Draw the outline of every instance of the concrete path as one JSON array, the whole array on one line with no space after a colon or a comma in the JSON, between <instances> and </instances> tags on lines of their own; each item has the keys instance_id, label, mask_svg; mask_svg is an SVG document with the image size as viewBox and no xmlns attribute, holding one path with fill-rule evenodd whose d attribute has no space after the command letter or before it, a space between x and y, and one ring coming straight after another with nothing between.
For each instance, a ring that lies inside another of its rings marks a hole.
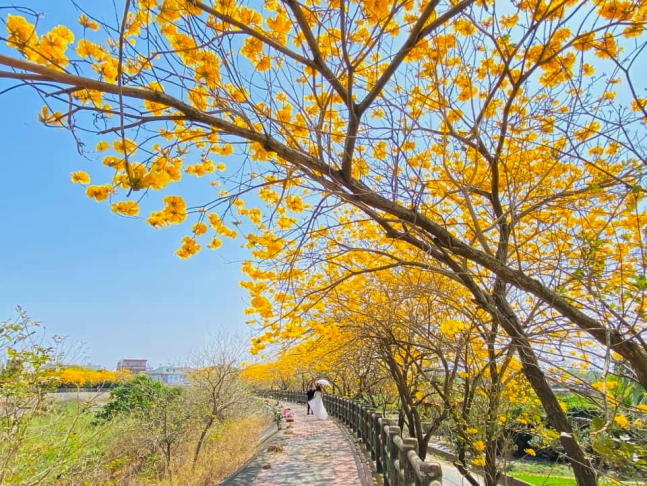
<instances>
[{"instance_id":1,"label":"concrete path","mask_svg":"<svg viewBox=\"0 0 647 486\"><path fill-rule=\"evenodd\" d=\"M256 458L235 475L224 482L225 486L373 486L370 468L358 452L353 439L346 430L332 418L322 421L311 415L307 416L305 406L291 403L285 405L293 411L295 419L291 426L277 433L272 440L264 444L263 449ZM279 448L283 449L279 452L270 452Z\"/></svg>"},{"instance_id":2,"label":"concrete path","mask_svg":"<svg viewBox=\"0 0 647 486\"><path fill-rule=\"evenodd\" d=\"M443 478L442 482L443 486L470 486L470 483L466 480L463 477L453 465L442 460L434 457L427 460L440 463L442 470ZM475 477L479 482L482 486L484 484L484 480L482 477L475 475Z\"/></svg>"}]
</instances>

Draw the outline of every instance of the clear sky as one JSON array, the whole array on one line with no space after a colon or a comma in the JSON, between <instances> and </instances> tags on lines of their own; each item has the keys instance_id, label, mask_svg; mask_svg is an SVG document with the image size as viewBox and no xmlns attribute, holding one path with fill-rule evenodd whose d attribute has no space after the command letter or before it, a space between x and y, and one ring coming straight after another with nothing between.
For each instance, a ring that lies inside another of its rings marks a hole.
<instances>
[{"instance_id":1,"label":"clear sky","mask_svg":"<svg viewBox=\"0 0 647 486\"><path fill-rule=\"evenodd\" d=\"M204 250L189 260L180 260L174 254L188 228L168 228L156 231L141 220L123 218L111 213L108 203L96 203L86 197L83 188L70 182L70 172L86 169L92 176L94 165L101 165L79 156L73 139L67 131L43 126L36 119L43 102L29 88L22 88L0 96L0 210L0 319L15 317L14 308L19 304L35 319L42 321L49 335L65 335L71 343L85 343L85 353L93 363L112 369L122 357L149 359L155 365L181 360L212 333L223 328L237 334L248 334L243 310L246 306L246 292L237 285L243 278L238 263L248 256L240 241L230 241L217 251ZM79 13L69 0L21 0L20 5L46 13L43 28L48 30L59 22L72 27ZM97 5L112 6L112 1L80 2L91 5L90 11L97 12ZM0 79L0 91L13 84ZM7 11L0 10L0 17L5 17ZM9 52L3 44L0 52Z\"/></svg>"}]
</instances>

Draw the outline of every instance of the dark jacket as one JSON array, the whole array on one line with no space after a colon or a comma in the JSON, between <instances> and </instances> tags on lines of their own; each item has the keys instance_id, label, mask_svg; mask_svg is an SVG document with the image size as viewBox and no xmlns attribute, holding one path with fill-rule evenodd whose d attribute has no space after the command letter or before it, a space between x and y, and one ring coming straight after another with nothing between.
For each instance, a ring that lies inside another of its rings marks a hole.
<instances>
[{"instance_id":1,"label":"dark jacket","mask_svg":"<svg viewBox=\"0 0 647 486\"><path fill-rule=\"evenodd\" d=\"M316 390L313 388L314 389L308 389L306 392L308 402L309 401L313 399Z\"/></svg>"}]
</instances>

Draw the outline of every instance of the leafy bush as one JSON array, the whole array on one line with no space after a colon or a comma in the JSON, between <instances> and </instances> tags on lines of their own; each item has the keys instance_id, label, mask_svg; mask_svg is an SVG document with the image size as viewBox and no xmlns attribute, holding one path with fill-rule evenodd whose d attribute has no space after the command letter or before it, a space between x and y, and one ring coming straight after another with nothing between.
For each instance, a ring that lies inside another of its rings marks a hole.
<instances>
[{"instance_id":1,"label":"leafy bush","mask_svg":"<svg viewBox=\"0 0 647 486\"><path fill-rule=\"evenodd\" d=\"M183 390L179 388L172 388L153 380L146 375L139 375L131 380L123 383L110 391L110 400L97 415L100 419L109 420L120 414L127 414L135 412L141 412L145 413L158 404L166 402L173 401L182 395Z\"/></svg>"}]
</instances>

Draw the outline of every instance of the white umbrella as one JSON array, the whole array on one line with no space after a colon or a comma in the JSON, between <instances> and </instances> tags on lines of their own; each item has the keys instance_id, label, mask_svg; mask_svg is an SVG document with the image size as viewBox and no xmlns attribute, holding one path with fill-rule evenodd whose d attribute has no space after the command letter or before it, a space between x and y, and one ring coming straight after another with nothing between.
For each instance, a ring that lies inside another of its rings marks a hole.
<instances>
[{"instance_id":1,"label":"white umbrella","mask_svg":"<svg viewBox=\"0 0 647 486\"><path fill-rule=\"evenodd\" d=\"M328 380L324 379L320 379L316 381L317 384L325 386L330 386L330 382Z\"/></svg>"}]
</instances>

